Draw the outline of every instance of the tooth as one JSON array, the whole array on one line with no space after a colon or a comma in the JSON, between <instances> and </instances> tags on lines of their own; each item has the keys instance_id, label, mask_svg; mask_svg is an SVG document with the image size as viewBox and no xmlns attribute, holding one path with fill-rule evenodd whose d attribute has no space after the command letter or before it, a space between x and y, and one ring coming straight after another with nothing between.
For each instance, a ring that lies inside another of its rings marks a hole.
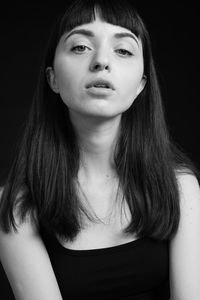
<instances>
[{"instance_id":1,"label":"tooth","mask_svg":"<svg viewBox=\"0 0 200 300\"><path fill-rule=\"evenodd\" d=\"M93 86L97 87L106 87L106 85L100 84L97 84Z\"/></svg>"}]
</instances>

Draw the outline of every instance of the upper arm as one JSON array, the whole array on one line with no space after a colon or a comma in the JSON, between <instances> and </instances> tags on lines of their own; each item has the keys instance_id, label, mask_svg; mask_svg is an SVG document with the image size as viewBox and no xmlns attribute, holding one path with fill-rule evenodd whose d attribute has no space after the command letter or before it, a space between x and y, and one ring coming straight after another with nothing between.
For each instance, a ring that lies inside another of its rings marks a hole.
<instances>
[{"instance_id":1,"label":"upper arm","mask_svg":"<svg viewBox=\"0 0 200 300\"><path fill-rule=\"evenodd\" d=\"M20 225L17 232L12 231L7 234L0 230L0 258L5 271L14 293L17 300L58 300L62 299L56 279L51 264L46 248L38 232L36 224L27 216L25 221Z\"/></svg>"},{"instance_id":2,"label":"upper arm","mask_svg":"<svg viewBox=\"0 0 200 300\"><path fill-rule=\"evenodd\" d=\"M180 193L180 221L177 233L175 235L170 242L170 278L171 300L196 300L200 299L200 228L200 188L196 177L192 175L180 175L178 178L179 189Z\"/></svg>"}]
</instances>

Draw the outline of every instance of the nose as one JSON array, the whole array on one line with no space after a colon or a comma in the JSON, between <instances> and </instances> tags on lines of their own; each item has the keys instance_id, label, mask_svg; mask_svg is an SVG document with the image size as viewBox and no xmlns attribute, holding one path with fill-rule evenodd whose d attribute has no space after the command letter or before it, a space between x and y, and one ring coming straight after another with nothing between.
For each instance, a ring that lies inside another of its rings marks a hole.
<instances>
[{"instance_id":1,"label":"nose","mask_svg":"<svg viewBox=\"0 0 200 300\"><path fill-rule=\"evenodd\" d=\"M108 56L105 51L103 51L99 49L99 50L93 58L93 59L90 66L90 71L95 72L106 70L106 71L110 72L110 64Z\"/></svg>"}]
</instances>

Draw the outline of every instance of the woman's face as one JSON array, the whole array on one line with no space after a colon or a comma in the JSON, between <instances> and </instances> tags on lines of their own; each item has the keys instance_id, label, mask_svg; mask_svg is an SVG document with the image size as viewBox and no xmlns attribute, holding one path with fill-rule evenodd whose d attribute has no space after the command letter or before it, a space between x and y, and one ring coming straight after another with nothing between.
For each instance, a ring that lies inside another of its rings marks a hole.
<instances>
[{"instance_id":1,"label":"woman's face","mask_svg":"<svg viewBox=\"0 0 200 300\"><path fill-rule=\"evenodd\" d=\"M145 83L143 76L143 54L141 41L132 32L125 28L108 23L103 21L97 16L94 22L75 27L72 31L66 33L61 37L56 49L54 60L53 69L49 69L49 80L51 88L57 93L59 93L63 101L69 109L69 111L89 116L102 117L113 117L119 115L130 107L134 100L144 87Z\"/></svg>"}]
</instances>

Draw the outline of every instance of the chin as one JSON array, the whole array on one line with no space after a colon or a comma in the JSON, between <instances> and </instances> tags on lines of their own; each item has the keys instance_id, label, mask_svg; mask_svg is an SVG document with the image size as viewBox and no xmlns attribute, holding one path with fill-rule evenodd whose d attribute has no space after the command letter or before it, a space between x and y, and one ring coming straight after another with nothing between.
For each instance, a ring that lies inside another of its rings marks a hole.
<instances>
[{"instance_id":1,"label":"chin","mask_svg":"<svg viewBox=\"0 0 200 300\"><path fill-rule=\"evenodd\" d=\"M121 112L116 112L100 111L87 111L89 112L84 112L83 111L82 116L85 115L87 117L102 119L103 120L110 119L118 117L123 113Z\"/></svg>"},{"instance_id":2,"label":"chin","mask_svg":"<svg viewBox=\"0 0 200 300\"><path fill-rule=\"evenodd\" d=\"M69 108L70 110L75 112L77 114L75 115L79 115L83 118L84 117L89 118L87 117L94 118L109 119L119 117L124 111L128 109L128 107L116 107L116 105L106 102L103 103L103 100L100 104L100 102L96 103L93 102L92 105L87 103L87 106L86 103L83 107L82 105L78 107L79 106Z\"/></svg>"}]
</instances>

